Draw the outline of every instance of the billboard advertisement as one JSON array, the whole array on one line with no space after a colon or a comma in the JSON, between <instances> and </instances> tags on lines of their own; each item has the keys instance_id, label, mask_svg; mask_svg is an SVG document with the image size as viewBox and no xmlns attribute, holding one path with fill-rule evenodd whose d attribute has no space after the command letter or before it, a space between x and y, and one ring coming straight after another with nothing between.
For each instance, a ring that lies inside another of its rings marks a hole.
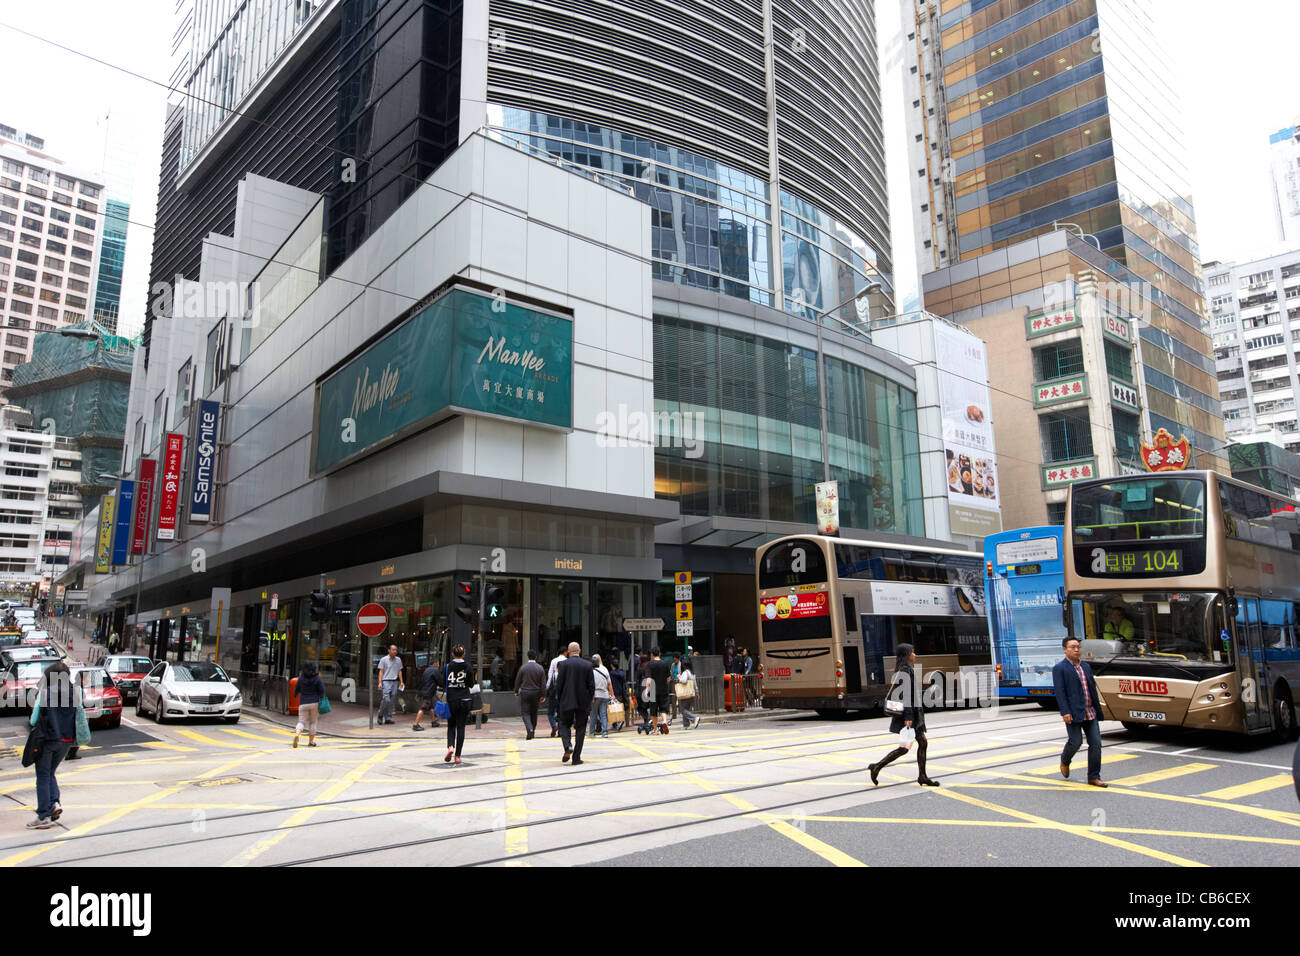
<instances>
[{"instance_id":1,"label":"billboard advertisement","mask_svg":"<svg viewBox=\"0 0 1300 956\"><path fill-rule=\"evenodd\" d=\"M101 499L100 512L95 561L95 569L97 573L108 573L111 568L111 555L112 535L114 524L116 497L116 490L107 494Z\"/></svg>"},{"instance_id":2,"label":"billboard advertisement","mask_svg":"<svg viewBox=\"0 0 1300 956\"><path fill-rule=\"evenodd\" d=\"M157 462L153 459L141 459L139 466L139 479L131 549L132 554L143 554L147 548L149 518L156 482L156 470Z\"/></svg>"},{"instance_id":3,"label":"billboard advertisement","mask_svg":"<svg viewBox=\"0 0 1300 956\"><path fill-rule=\"evenodd\" d=\"M114 520L111 564L116 565L126 564L128 551L130 546L134 519L135 481L124 480L120 483L118 491L118 504Z\"/></svg>"},{"instance_id":4,"label":"billboard advertisement","mask_svg":"<svg viewBox=\"0 0 1300 956\"><path fill-rule=\"evenodd\" d=\"M954 533L981 536L1001 530L1000 490L994 445L990 390L987 383L987 352L985 344L973 335L943 323L935 323L934 334L947 473L950 525Z\"/></svg>"}]
</instances>

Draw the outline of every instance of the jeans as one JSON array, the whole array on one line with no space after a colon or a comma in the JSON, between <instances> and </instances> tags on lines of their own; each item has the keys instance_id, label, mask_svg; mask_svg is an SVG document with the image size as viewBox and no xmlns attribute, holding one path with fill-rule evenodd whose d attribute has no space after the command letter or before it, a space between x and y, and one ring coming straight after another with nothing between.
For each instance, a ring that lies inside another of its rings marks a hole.
<instances>
[{"instance_id":1,"label":"jeans","mask_svg":"<svg viewBox=\"0 0 1300 956\"><path fill-rule=\"evenodd\" d=\"M384 679L382 683L382 698L377 719L381 722L392 719L398 690L398 681L394 679Z\"/></svg>"},{"instance_id":2,"label":"jeans","mask_svg":"<svg viewBox=\"0 0 1300 956\"><path fill-rule=\"evenodd\" d=\"M693 702L693 698L687 698L678 702L681 715L684 723L684 727L688 729L695 720L696 716L689 708L689 704Z\"/></svg>"},{"instance_id":3,"label":"jeans","mask_svg":"<svg viewBox=\"0 0 1300 956\"><path fill-rule=\"evenodd\" d=\"M598 697L593 700L593 708L591 712L591 723L590 730L591 734L600 733L608 733L609 726L608 717L608 710L609 698L602 698Z\"/></svg>"},{"instance_id":4,"label":"jeans","mask_svg":"<svg viewBox=\"0 0 1300 956\"><path fill-rule=\"evenodd\" d=\"M547 698L547 715L552 731L558 729L559 725L559 721L558 700L553 689Z\"/></svg>"},{"instance_id":5,"label":"jeans","mask_svg":"<svg viewBox=\"0 0 1300 956\"><path fill-rule=\"evenodd\" d=\"M37 817L43 819L49 818L54 803L60 802L60 792L55 773L58 766L72 746L69 742L42 743L39 755L35 763L37 800Z\"/></svg>"},{"instance_id":6,"label":"jeans","mask_svg":"<svg viewBox=\"0 0 1300 956\"><path fill-rule=\"evenodd\" d=\"M1088 781L1097 780L1101 778L1102 744L1099 726L1100 720L1094 719L1081 722L1071 722L1067 727L1068 739L1060 760L1068 767L1073 757L1082 746L1084 735L1086 734L1088 745Z\"/></svg>"},{"instance_id":7,"label":"jeans","mask_svg":"<svg viewBox=\"0 0 1300 956\"><path fill-rule=\"evenodd\" d=\"M535 733L538 716L539 694L535 692L525 692L521 691L519 695L521 715L527 733L531 735Z\"/></svg>"},{"instance_id":8,"label":"jeans","mask_svg":"<svg viewBox=\"0 0 1300 956\"><path fill-rule=\"evenodd\" d=\"M566 711L561 714L560 730L562 742L566 753L572 752L574 760L580 760L585 737L588 713L581 711ZM571 730L576 734L576 742L571 743Z\"/></svg>"}]
</instances>

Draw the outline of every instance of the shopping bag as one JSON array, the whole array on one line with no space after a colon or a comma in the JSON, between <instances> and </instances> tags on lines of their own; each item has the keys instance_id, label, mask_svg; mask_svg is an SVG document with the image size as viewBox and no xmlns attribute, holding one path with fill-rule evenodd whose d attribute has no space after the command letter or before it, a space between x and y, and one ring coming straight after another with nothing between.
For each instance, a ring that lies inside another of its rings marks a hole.
<instances>
[{"instance_id":1,"label":"shopping bag","mask_svg":"<svg viewBox=\"0 0 1300 956\"><path fill-rule=\"evenodd\" d=\"M916 740L916 733L914 729L910 727L904 727L899 733L899 746L905 749L911 749Z\"/></svg>"},{"instance_id":2,"label":"shopping bag","mask_svg":"<svg viewBox=\"0 0 1300 956\"><path fill-rule=\"evenodd\" d=\"M318 714L321 715L328 714L331 710L331 706L327 697L323 697L319 699L318 708Z\"/></svg>"},{"instance_id":3,"label":"shopping bag","mask_svg":"<svg viewBox=\"0 0 1300 956\"><path fill-rule=\"evenodd\" d=\"M695 697L695 684L693 679L689 680L679 681L675 684L675 695L679 701L690 700Z\"/></svg>"},{"instance_id":4,"label":"shopping bag","mask_svg":"<svg viewBox=\"0 0 1300 956\"><path fill-rule=\"evenodd\" d=\"M440 719L449 719L450 715L450 710L446 701L441 699L436 702L434 709L434 715Z\"/></svg>"},{"instance_id":5,"label":"shopping bag","mask_svg":"<svg viewBox=\"0 0 1300 956\"><path fill-rule=\"evenodd\" d=\"M613 724L622 723L625 719L625 711L621 702L611 700L607 710L609 724Z\"/></svg>"}]
</instances>

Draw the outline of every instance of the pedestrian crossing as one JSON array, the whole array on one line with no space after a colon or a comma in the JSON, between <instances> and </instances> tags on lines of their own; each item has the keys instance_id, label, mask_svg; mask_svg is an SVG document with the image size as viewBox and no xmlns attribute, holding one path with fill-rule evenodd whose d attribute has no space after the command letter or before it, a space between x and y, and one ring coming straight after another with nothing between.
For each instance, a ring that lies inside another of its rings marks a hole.
<instances>
[{"instance_id":1,"label":"pedestrian crossing","mask_svg":"<svg viewBox=\"0 0 1300 956\"><path fill-rule=\"evenodd\" d=\"M1293 776L1286 774L1278 774L1253 781L1199 794L1203 798L1229 801L1294 786Z\"/></svg>"}]
</instances>

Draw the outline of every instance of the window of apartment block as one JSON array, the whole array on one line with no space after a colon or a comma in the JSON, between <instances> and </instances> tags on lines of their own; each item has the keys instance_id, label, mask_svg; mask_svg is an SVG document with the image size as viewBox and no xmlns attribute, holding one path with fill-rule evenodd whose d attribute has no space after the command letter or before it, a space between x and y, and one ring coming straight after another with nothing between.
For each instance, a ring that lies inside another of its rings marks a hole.
<instances>
[{"instance_id":1,"label":"window of apartment block","mask_svg":"<svg viewBox=\"0 0 1300 956\"><path fill-rule=\"evenodd\" d=\"M1112 420L1115 449L1120 459L1136 463L1141 461L1141 428L1138 416L1112 407Z\"/></svg>"},{"instance_id":2,"label":"window of apartment block","mask_svg":"<svg viewBox=\"0 0 1300 956\"><path fill-rule=\"evenodd\" d=\"M1117 344L1108 340L1104 340L1104 349L1106 365L1108 374L1127 382L1133 382L1133 377L1131 354L1131 349Z\"/></svg>"},{"instance_id":3,"label":"window of apartment block","mask_svg":"<svg viewBox=\"0 0 1300 956\"><path fill-rule=\"evenodd\" d=\"M1093 450L1090 419L1086 408L1040 417L1040 430L1043 446L1043 459L1045 463L1064 461L1092 456Z\"/></svg>"},{"instance_id":4,"label":"window of apartment block","mask_svg":"<svg viewBox=\"0 0 1300 956\"><path fill-rule=\"evenodd\" d=\"M1081 341L1076 338L1062 343L1038 348L1034 350L1036 381L1045 381L1083 372L1083 358Z\"/></svg>"},{"instance_id":5,"label":"window of apartment block","mask_svg":"<svg viewBox=\"0 0 1300 956\"><path fill-rule=\"evenodd\" d=\"M1047 521L1048 525L1059 526L1064 526L1065 522L1066 502L1049 502L1047 505Z\"/></svg>"}]
</instances>

